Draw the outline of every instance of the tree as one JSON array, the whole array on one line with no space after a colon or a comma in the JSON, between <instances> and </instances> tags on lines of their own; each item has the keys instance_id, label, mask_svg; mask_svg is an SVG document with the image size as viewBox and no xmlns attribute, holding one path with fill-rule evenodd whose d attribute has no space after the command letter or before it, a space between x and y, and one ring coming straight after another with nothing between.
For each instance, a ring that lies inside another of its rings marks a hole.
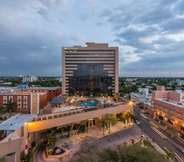
<instances>
[{"instance_id":1,"label":"tree","mask_svg":"<svg viewBox=\"0 0 184 162\"><path fill-rule=\"evenodd\" d=\"M167 159L168 161L170 157L174 156L174 153L170 151L166 148L164 148L165 154L166 152Z\"/></svg>"},{"instance_id":2,"label":"tree","mask_svg":"<svg viewBox=\"0 0 184 162\"><path fill-rule=\"evenodd\" d=\"M114 114L106 114L105 119L106 119L108 124L109 132L110 134L110 127L116 124L116 118L112 115Z\"/></svg>"},{"instance_id":3,"label":"tree","mask_svg":"<svg viewBox=\"0 0 184 162\"><path fill-rule=\"evenodd\" d=\"M1 118L2 116L5 112L5 108L0 102L0 114Z\"/></svg>"},{"instance_id":4,"label":"tree","mask_svg":"<svg viewBox=\"0 0 184 162\"><path fill-rule=\"evenodd\" d=\"M115 93L114 95L114 99L117 103L119 99L119 97L118 93Z\"/></svg>"},{"instance_id":5,"label":"tree","mask_svg":"<svg viewBox=\"0 0 184 162\"><path fill-rule=\"evenodd\" d=\"M50 129L43 138L43 142L46 142L46 145L50 147L51 145L55 144L56 138L55 130L53 129L52 128L50 132Z\"/></svg>"},{"instance_id":6,"label":"tree","mask_svg":"<svg viewBox=\"0 0 184 162\"><path fill-rule=\"evenodd\" d=\"M125 123L126 123L126 119L125 116L119 115L117 117L120 122Z\"/></svg>"},{"instance_id":7,"label":"tree","mask_svg":"<svg viewBox=\"0 0 184 162\"><path fill-rule=\"evenodd\" d=\"M102 118L99 122L99 124L100 122L103 129L103 136L105 132L105 127L108 127L108 124L106 118Z\"/></svg>"},{"instance_id":8,"label":"tree","mask_svg":"<svg viewBox=\"0 0 184 162\"><path fill-rule=\"evenodd\" d=\"M145 148L146 147L142 147L139 145L130 145L132 146L125 147L121 147L119 151L120 162L132 162L136 161L143 162L149 161L150 162L166 162L166 160L165 156L161 154L153 148L149 147Z\"/></svg>"},{"instance_id":9,"label":"tree","mask_svg":"<svg viewBox=\"0 0 184 162\"><path fill-rule=\"evenodd\" d=\"M136 143L135 142L135 140L133 139L131 139L132 144Z\"/></svg>"},{"instance_id":10,"label":"tree","mask_svg":"<svg viewBox=\"0 0 184 162\"><path fill-rule=\"evenodd\" d=\"M109 148L106 149L105 148L102 152L98 152L100 153L98 154L100 158L100 161L103 162L118 162L119 160L119 156L117 151L115 150L113 150Z\"/></svg>"},{"instance_id":11,"label":"tree","mask_svg":"<svg viewBox=\"0 0 184 162\"><path fill-rule=\"evenodd\" d=\"M4 157L1 157L0 160L0 162L4 162Z\"/></svg>"},{"instance_id":12,"label":"tree","mask_svg":"<svg viewBox=\"0 0 184 162\"><path fill-rule=\"evenodd\" d=\"M15 112L15 106L16 106L18 105L14 102L11 101L13 100L9 100L5 105L4 103L5 109L9 114L10 112L10 118L12 116L12 112Z\"/></svg>"},{"instance_id":13,"label":"tree","mask_svg":"<svg viewBox=\"0 0 184 162\"><path fill-rule=\"evenodd\" d=\"M182 131L184 131L184 126L181 126L180 129Z\"/></svg>"},{"instance_id":14,"label":"tree","mask_svg":"<svg viewBox=\"0 0 184 162\"><path fill-rule=\"evenodd\" d=\"M117 150L115 149L107 148L103 150L99 150L96 148L88 146L88 149L86 150L90 149L90 151L85 151L84 153L86 154L81 154L81 150L79 151L78 156L79 158L75 160L73 160L71 161L78 162L148 162L146 161L153 162L167 162L165 155L163 155L153 148L149 147L145 148L140 146L141 145L121 146L119 145Z\"/></svg>"},{"instance_id":15,"label":"tree","mask_svg":"<svg viewBox=\"0 0 184 162\"><path fill-rule=\"evenodd\" d=\"M127 123L128 125L129 123L129 121L131 117L131 113L128 111L125 115L125 119Z\"/></svg>"}]
</instances>

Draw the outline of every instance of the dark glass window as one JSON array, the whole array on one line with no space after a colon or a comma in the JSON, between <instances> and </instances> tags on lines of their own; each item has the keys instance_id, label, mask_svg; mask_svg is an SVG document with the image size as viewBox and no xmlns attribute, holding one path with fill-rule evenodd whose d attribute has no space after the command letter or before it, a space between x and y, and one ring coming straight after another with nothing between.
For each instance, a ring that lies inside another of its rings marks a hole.
<instances>
[{"instance_id":1,"label":"dark glass window","mask_svg":"<svg viewBox=\"0 0 184 162\"><path fill-rule=\"evenodd\" d=\"M81 95L89 95L98 96L102 94L112 95L112 77L108 76L108 71L104 70L103 68L103 64L78 64L77 68L78 69L73 71L73 76L69 77L69 94L72 95L76 94Z\"/></svg>"}]
</instances>

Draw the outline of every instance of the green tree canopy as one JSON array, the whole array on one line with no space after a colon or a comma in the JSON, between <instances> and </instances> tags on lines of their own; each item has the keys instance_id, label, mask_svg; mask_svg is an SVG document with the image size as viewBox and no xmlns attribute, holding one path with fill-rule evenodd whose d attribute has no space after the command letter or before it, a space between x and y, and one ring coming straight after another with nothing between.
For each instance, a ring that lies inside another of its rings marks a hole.
<instances>
[{"instance_id":1,"label":"green tree canopy","mask_svg":"<svg viewBox=\"0 0 184 162\"><path fill-rule=\"evenodd\" d=\"M149 147L146 148L136 144L135 145L127 146L119 146L118 150L116 150L108 148L103 150L99 150L95 149L93 152L93 153L88 154L86 153L80 156L77 160L72 160L75 162L167 162L167 160L166 156L160 153L153 148Z\"/></svg>"}]
</instances>

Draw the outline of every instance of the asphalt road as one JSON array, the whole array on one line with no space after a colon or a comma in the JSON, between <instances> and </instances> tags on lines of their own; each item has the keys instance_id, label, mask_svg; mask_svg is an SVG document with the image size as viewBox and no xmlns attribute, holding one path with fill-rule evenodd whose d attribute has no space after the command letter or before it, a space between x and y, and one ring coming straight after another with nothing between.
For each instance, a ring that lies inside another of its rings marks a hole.
<instances>
[{"instance_id":1,"label":"asphalt road","mask_svg":"<svg viewBox=\"0 0 184 162\"><path fill-rule=\"evenodd\" d=\"M157 127L156 123L155 125L156 127L152 129L151 127L155 127L149 123L149 119L147 119L143 118L140 114L140 112L135 110L134 113L138 118L140 122L140 124L138 125L143 131L144 129L144 133L150 138L154 139L155 142L163 149L165 147L171 151L176 153L181 157L183 158L184 156L184 154L179 147L183 147L178 141L174 139L163 130L161 128ZM160 135L153 130L153 129L157 130L162 133L161 135ZM162 136L163 133L164 136Z\"/></svg>"},{"instance_id":2,"label":"asphalt road","mask_svg":"<svg viewBox=\"0 0 184 162\"><path fill-rule=\"evenodd\" d=\"M46 145L44 144L42 144L37 150L34 155L34 162L58 162L61 161L57 158L53 159L46 159L44 153L45 155L44 151L45 152Z\"/></svg>"}]
</instances>

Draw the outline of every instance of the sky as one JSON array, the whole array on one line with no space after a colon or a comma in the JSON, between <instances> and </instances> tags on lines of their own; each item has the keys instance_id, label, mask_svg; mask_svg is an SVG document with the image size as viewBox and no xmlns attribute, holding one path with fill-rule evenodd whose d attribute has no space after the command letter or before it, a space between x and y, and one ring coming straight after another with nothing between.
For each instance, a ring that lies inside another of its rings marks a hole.
<instances>
[{"instance_id":1,"label":"sky","mask_svg":"<svg viewBox=\"0 0 184 162\"><path fill-rule=\"evenodd\" d=\"M42 76L61 76L61 47L78 45L85 46L85 42L107 43L111 46L119 46L119 76L124 77L184 77L184 0L147 0L143 1L131 0L70 0L33 0L29 1L21 0L0 0L0 76L7 76L31 75Z\"/></svg>"}]
</instances>

